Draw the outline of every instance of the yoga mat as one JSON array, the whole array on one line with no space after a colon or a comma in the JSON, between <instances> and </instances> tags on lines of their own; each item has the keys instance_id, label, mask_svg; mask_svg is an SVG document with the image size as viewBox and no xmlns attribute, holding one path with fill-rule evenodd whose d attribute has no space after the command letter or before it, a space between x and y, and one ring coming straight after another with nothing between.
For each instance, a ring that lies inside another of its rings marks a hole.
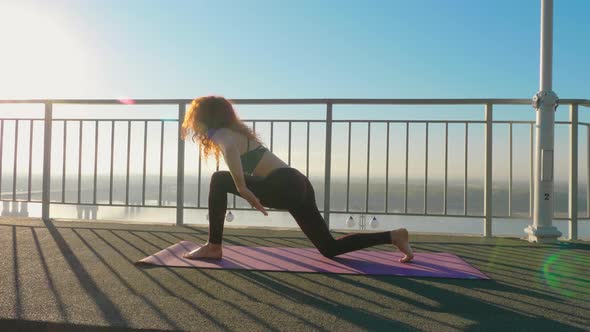
<instances>
[{"instance_id":1,"label":"yoga mat","mask_svg":"<svg viewBox=\"0 0 590 332\"><path fill-rule=\"evenodd\" d=\"M161 266L178 267L189 267L219 269L230 269L272 271L304 272L350 274L379 275L471 279L490 279L486 275L470 265L456 255L449 253L414 253L415 257L412 263L401 263L397 260L403 256L402 252L367 250L361 250L340 255L332 259L325 258L314 248L292 248L227 246L223 246L223 258L219 260L193 260L182 258L183 254L199 247L199 245L186 241L182 241L137 262Z\"/></svg>"}]
</instances>

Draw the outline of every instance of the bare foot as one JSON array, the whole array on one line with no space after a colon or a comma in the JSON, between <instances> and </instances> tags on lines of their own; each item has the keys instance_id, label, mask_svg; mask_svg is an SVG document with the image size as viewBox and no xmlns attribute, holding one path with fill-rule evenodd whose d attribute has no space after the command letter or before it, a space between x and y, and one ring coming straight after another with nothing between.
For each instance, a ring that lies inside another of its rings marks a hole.
<instances>
[{"instance_id":1,"label":"bare foot","mask_svg":"<svg viewBox=\"0 0 590 332\"><path fill-rule=\"evenodd\" d=\"M403 258L399 259L400 262L405 263L409 262L413 259L414 255L413 256L413 251L409 242L409 235L407 229L402 228L397 230L391 231L391 236L392 244L398 248L402 252L406 255Z\"/></svg>"},{"instance_id":2,"label":"bare foot","mask_svg":"<svg viewBox=\"0 0 590 332\"><path fill-rule=\"evenodd\" d=\"M222 246L219 244L215 244L207 243L205 245L184 254L183 253L183 257L189 259L222 259Z\"/></svg>"}]
</instances>

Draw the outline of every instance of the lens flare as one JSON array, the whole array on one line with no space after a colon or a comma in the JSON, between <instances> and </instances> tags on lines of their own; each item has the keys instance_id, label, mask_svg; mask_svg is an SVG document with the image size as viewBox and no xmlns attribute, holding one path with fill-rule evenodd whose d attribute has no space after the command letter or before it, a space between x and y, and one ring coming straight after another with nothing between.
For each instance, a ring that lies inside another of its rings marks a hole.
<instances>
[{"instance_id":1,"label":"lens flare","mask_svg":"<svg viewBox=\"0 0 590 332\"><path fill-rule=\"evenodd\" d=\"M571 298L578 297L584 294L588 294L588 290L590 286L588 282L587 277L589 270L581 268L588 265L580 254L573 251L566 251L562 250L549 256L545 261L542 268L542 276L544 281L547 286L564 296Z\"/></svg>"},{"instance_id":2,"label":"lens flare","mask_svg":"<svg viewBox=\"0 0 590 332\"><path fill-rule=\"evenodd\" d=\"M117 100L122 104L128 105L132 105L136 103L135 102L133 99L125 98L121 98Z\"/></svg>"}]
</instances>

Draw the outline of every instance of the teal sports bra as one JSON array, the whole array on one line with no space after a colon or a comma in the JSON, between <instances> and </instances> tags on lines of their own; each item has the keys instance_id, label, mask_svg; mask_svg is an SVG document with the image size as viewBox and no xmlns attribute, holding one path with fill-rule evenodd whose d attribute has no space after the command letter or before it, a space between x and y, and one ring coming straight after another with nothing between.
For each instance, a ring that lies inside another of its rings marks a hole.
<instances>
[{"instance_id":1,"label":"teal sports bra","mask_svg":"<svg viewBox=\"0 0 590 332\"><path fill-rule=\"evenodd\" d=\"M249 175L253 175L254 170L264 155L268 150L265 146L260 145L252 150L246 152L240 156L241 161L244 174ZM217 129L215 128L210 128L207 133L208 137L212 137Z\"/></svg>"},{"instance_id":2,"label":"teal sports bra","mask_svg":"<svg viewBox=\"0 0 590 332\"><path fill-rule=\"evenodd\" d=\"M268 149L260 144L258 147L243 154L240 157L244 173L248 175L253 175L253 172L265 153Z\"/></svg>"}]
</instances>

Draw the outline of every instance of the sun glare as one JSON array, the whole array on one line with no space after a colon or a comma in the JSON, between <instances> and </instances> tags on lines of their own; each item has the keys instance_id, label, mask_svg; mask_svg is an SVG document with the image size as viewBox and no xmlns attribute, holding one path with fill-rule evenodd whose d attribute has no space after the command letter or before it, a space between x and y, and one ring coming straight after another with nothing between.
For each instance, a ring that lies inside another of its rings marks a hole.
<instances>
[{"instance_id":1,"label":"sun glare","mask_svg":"<svg viewBox=\"0 0 590 332\"><path fill-rule=\"evenodd\" d=\"M2 52L0 56L0 93L3 98L31 98L55 96L76 95L83 88L85 81L89 79L90 60L81 44L74 37L73 31L67 29L61 23L58 17L39 12L34 8L27 8L15 5L0 5L0 40Z\"/></svg>"}]
</instances>

